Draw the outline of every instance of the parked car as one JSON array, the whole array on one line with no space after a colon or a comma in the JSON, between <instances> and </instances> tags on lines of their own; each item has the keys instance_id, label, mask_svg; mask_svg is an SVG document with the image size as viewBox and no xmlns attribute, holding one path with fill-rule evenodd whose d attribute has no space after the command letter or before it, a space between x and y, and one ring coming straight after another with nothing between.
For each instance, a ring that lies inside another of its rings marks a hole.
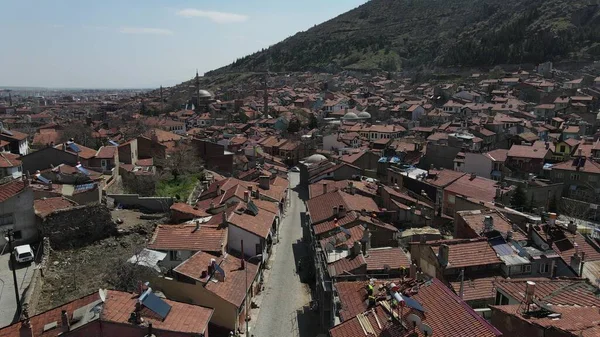
<instances>
[{"instance_id":1,"label":"parked car","mask_svg":"<svg viewBox=\"0 0 600 337\"><path fill-rule=\"evenodd\" d=\"M29 262L34 260L34 254L32 249L30 245L26 244L27 245L21 245L14 248L13 253L17 262L22 263Z\"/></svg>"}]
</instances>

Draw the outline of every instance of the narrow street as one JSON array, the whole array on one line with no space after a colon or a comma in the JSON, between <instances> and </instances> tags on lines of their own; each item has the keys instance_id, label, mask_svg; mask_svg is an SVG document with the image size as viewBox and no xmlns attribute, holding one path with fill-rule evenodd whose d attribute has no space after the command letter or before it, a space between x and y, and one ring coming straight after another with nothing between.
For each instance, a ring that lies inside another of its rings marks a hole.
<instances>
[{"instance_id":1,"label":"narrow street","mask_svg":"<svg viewBox=\"0 0 600 337\"><path fill-rule=\"evenodd\" d=\"M297 262L300 257L308 255L308 248L301 240L302 236L301 215L306 210L303 201L299 198L298 191L294 190L299 181L299 173L290 173L290 206L286 211L286 215L280 226L279 242L277 246L277 250L271 265L270 277L266 282L264 297L261 304L257 320L249 335L256 337L275 337L288 336L313 337L318 334L315 330L316 316L308 308L311 299L309 285L301 282L296 271Z\"/></svg>"}]
</instances>

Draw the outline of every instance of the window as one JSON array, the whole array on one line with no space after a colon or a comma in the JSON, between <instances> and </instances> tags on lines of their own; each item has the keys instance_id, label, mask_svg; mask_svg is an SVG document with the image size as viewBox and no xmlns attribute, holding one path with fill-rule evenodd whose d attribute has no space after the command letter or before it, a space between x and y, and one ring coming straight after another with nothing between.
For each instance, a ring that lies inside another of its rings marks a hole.
<instances>
[{"instance_id":1,"label":"window","mask_svg":"<svg viewBox=\"0 0 600 337\"><path fill-rule=\"evenodd\" d=\"M18 231L13 231L13 239L17 240L21 240L22 238L22 234L21 230L16 230Z\"/></svg>"},{"instance_id":2,"label":"window","mask_svg":"<svg viewBox=\"0 0 600 337\"><path fill-rule=\"evenodd\" d=\"M548 264L544 263L540 265L540 273L548 273L550 269L550 266Z\"/></svg>"},{"instance_id":3,"label":"window","mask_svg":"<svg viewBox=\"0 0 600 337\"><path fill-rule=\"evenodd\" d=\"M10 225L13 224L13 213L8 213L10 214L4 214L0 215L0 226Z\"/></svg>"},{"instance_id":4,"label":"window","mask_svg":"<svg viewBox=\"0 0 600 337\"><path fill-rule=\"evenodd\" d=\"M560 154L561 153L565 153L566 150L564 145L561 145L559 149Z\"/></svg>"},{"instance_id":5,"label":"window","mask_svg":"<svg viewBox=\"0 0 600 337\"><path fill-rule=\"evenodd\" d=\"M522 268L523 273L531 273L531 265L523 265Z\"/></svg>"},{"instance_id":6,"label":"window","mask_svg":"<svg viewBox=\"0 0 600 337\"><path fill-rule=\"evenodd\" d=\"M448 203L450 204L454 204L455 202L455 195L448 195Z\"/></svg>"},{"instance_id":7,"label":"window","mask_svg":"<svg viewBox=\"0 0 600 337\"><path fill-rule=\"evenodd\" d=\"M596 182L597 180L597 176L595 175L592 175L588 176L588 181L591 182Z\"/></svg>"},{"instance_id":8,"label":"window","mask_svg":"<svg viewBox=\"0 0 600 337\"><path fill-rule=\"evenodd\" d=\"M509 300L508 297L504 296L502 293L498 292L496 294L495 304L498 305L507 305L509 304Z\"/></svg>"},{"instance_id":9,"label":"window","mask_svg":"<svg viewBox=\"0 0 600 337\"><path fill-rule=\"evenodd\" d=\"M570 179L575 181L579 181L580 179L580 175L576 173L572 173L570 176Z\"/></svg>"},{"instance_id":10,"label":"window","mask_svg":"<svg viewBox=\"0 0 600 337\"><path fill-rule=\"evenodd\" d=\"M107 167L107 161L106 159L102 159L101 162L101 166L103 167Z\"/></svg>"},{"instance_id":11,"label":"window","mask_svg":"<svg viewBox=\"0 0 600 337\"><path fill-rule=\"evenodd\" d=\"M555 178L558 179L563 179L564 176L562 172L556 172L555 174Z\"/></svg>"},{"instance_id":12,"label":"window","mask_svg":"<svg viewBox=\"0 0 600 337\"><path fill-rule=\"evenodd\" d=\"M180 261L182 260L181 253L180 251L169 251L169 256L171 261Z\"/></svg>"}]
</instances>

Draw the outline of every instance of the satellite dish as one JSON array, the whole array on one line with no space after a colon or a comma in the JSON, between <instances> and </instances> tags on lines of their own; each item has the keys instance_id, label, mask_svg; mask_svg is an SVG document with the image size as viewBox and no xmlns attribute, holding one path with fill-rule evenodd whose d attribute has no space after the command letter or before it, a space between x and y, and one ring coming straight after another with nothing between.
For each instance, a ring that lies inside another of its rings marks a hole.
<instances>
[{"instance_id":1,"label":"satellite dish","mask_svg":"<svg viewBox=\"0 0 600 337\"><path fill-rule=\"evenodd\" d=\"M413 326L413 328L421 325L421 318L415 314L409 314L407 318L408 322L412 324Z\"/></svg>"},{"instance_id":2,"label":"satellite dish","mask_svg":"<svg viewBox=\"0 0 600 337\"><path fill-rule=\"evenodd\" d=\"M100 299L101 299L103 303L104 302L106 301L106 295L107 297L106 290L102 289L99 289L99 293Z\"/></svg>"},{"instance_id":3,"label":"satellite dish","mask_svg":"<svg viewBox=\"0 0 600 337\"><path fill-rule=\"evenodd\" d=\"M433 334L433 329L428 325L424 323L422 323L419 327L419 328L423 334L427 337L432 336Z\"/></svg>"},{"instance_id":4,"label":"satellite dish","mask_svg":"<svg viewBox=\"0 0 600 337\"><path fill-rule=\"evenodd\" d=\"M545 251L549 249L549 245L545 243L543 243L540 245L542 249L543 250Z\"/></svg>"}]
</instances>

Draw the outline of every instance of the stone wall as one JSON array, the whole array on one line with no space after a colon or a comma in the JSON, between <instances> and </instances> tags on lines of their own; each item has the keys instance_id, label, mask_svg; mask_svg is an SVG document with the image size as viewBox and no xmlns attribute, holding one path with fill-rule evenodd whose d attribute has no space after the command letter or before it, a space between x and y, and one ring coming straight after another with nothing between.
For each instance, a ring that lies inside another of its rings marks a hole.
<instances>
[{"instance_id":1,"label":"stone wall","mask_svg":"<svg viewBox=\"0 0 600 337\"><path fill-rule=\"evenodd\" d=\"M169 197L141 197L137 194L107 194L107 197L114 199L114 205L116 206L120 204L122 207L129 208L134 208L152 212L168 212L171 206L174 202L173 198Z\"/></svg>"},{"instance_id":2,"label":"stone wall","mask_svg":"<svg viewBox=\"0 0 600 337\"><path fill-rule=\"evenodd\" d=\"M107 207L102 204L89 205L79 206L63 210L56 211L47 216L42 223L40 230L44 237L48 237L53 248L57 250L83 246L105 238L117 233L117 228Z\"/></svg>"},{"instance_id":3,"label":"stone wall","mask_svg":"<svg viewBox=\"0 0 600 337\"><path fill-rule=\"evenodd\" d=\"M49 262L51 249L49 238L45 237L41 245L40 244L41 252L39 249L37 253L42 255L40 257L36 256L36 267L33 271L33 275L28 287L24 292L22 300L23 305L23 309L27 308L28 315L31 316L38 314L38 304L41 294L44 282L44 273Z\"/></svg>"}]
</instances>

